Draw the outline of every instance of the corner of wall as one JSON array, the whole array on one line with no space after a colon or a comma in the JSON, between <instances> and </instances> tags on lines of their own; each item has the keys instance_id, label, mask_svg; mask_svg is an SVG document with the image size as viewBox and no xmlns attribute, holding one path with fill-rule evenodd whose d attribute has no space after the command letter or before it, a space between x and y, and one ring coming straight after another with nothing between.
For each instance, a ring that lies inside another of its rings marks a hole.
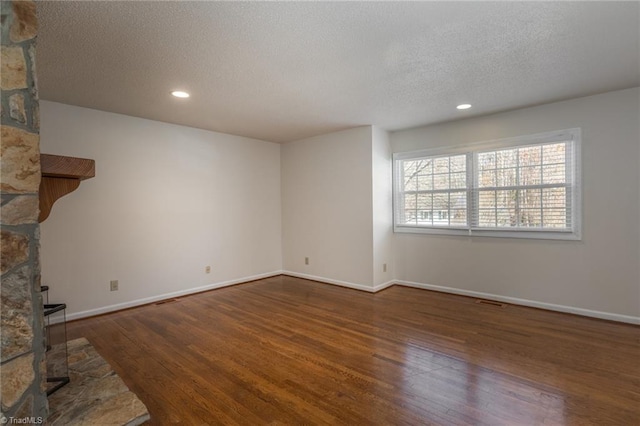
<instances>
[{"instance_id":1,"label":"corner of wall","mask_svg":"<svg viewBox=\"0 0 640 426\"><path fill-rule=\"evenodd\" d=\"M393 281L394 277L393 244L393 222L392 199L392 157L389 134L385 131L376 126L372 126L372 155L371 159L372 165L372 199L373 267L374 283L375 287L383 286Z\"/></svg>"}]
</instances>

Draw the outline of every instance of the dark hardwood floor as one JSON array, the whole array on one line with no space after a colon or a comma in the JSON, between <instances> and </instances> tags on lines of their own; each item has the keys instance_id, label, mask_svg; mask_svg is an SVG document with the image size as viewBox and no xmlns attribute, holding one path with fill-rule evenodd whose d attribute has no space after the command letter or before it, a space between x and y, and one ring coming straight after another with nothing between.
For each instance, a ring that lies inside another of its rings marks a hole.
<instances>
[{"instance_id":1,"label":"dark hardwood floor","mask_svg":"<svg viewBox=\"0 0 640 426\"><path fill-rule=\"evenodd\" d=\"M69 339L85 336L148 407L152 425L177 424L194 425L217 424L450 425L640 425L640 327L509 305L503 308L475 303L475 299L397 286L373 294L282 276L180 298L175 301L68 323Z\"/></svg>"}]
</instances>

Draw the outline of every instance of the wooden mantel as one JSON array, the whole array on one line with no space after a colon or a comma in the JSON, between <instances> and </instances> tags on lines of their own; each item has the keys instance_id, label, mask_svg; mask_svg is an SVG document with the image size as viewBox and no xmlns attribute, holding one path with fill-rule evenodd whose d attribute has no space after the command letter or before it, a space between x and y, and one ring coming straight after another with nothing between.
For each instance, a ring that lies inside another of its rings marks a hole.
<instances>
[{"instance_id":1,"label":"wooden mantel","mask_svg":"<svg viewBox=\"0 0 640 426\"><path fill-rule=\"evenodd\" d=\"M39 222L43 222L50 214L53 204L61 197L73 191L79 187L81 181L95 176L95 160L79 158L45 154L40 155L42 177L39 192L39 199L40 209Z\"/></svg>"}]
</instances>

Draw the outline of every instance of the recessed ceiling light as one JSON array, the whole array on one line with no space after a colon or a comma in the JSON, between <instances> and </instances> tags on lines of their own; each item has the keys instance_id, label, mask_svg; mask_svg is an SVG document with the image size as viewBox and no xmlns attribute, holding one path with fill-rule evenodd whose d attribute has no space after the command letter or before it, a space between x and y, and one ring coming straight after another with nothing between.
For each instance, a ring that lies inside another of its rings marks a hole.
<instances>
[{"instance_id":1,"label":"recessed ceiling light","mask_svg":"<svg viewBox=\"0 0 640 426\"><path fill-rule=\"evenodd\" d=\"M461 104L456 107L459 110L463 110L471 108L472 105L470 104Z\"/></svg>"},{"instance_id":2,"label":"recessed ceiling light","mask_svg":"<svg viewBox=\"0 0 640 426\"><path fill-rule=\"evenodd\" d=\"M171 94L176 97L181 98L187 98L190 96L189 93L182 91L172 91Z\"/></svg>"}]
</instances>

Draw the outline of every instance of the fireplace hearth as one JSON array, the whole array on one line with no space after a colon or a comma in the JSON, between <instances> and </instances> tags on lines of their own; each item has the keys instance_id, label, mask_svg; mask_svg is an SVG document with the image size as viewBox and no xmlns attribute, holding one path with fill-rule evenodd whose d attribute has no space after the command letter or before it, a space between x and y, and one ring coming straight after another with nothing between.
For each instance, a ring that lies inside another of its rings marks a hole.
<instances>
[{"instance_id":1,"label":"fireplace hearth","mask_svg":"<svg viewBox=\"0 0 640 426\"><path fill-rule=\"evenodd\" d=\"M99 354L86 338L80 338L67 342L68 357L65 361L65 344L54 345L48 354L52 368L57 369L55 363L63 363L68 360L69 374L71 379L70 383L49 396L49 407L50 411L47 423L52 426L95 425L118 425L135 426L141 424L150 418L146 407Z\"/></svg>"}]
</instances>

